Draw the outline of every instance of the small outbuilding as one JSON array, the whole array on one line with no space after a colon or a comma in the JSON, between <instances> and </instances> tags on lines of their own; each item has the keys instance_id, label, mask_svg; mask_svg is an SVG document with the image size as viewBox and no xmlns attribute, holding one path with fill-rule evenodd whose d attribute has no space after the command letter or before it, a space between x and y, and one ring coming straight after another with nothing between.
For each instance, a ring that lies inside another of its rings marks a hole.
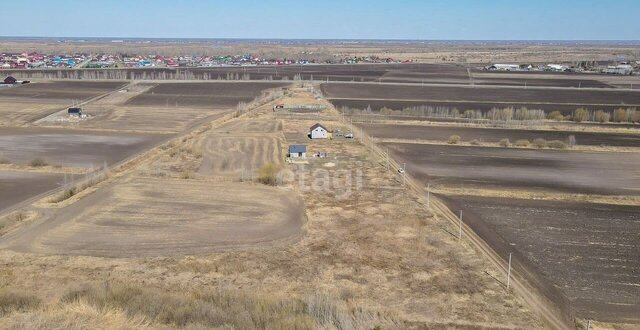
<instances>
[{"instance_id":1,"label":"small outbuilding","mask_svg":"<svg viewBox=\"0 0 640 330\"><path fill-rule=\"evenodd\" d=\"M290 145L289 148L288 153L290 158L306 158L307 146L305 145Z\"/></svg>"},{"instance_id":2,"label":"small outbuilding","mask_svg":"<svg viewBox=\"0 0 640 330\"><path fill-rule=\"evenodd\" d=\"M328 134L328 130L320 124L318 123L317 123L311 127L309 137L312 139L326 139L329 137Z\"/></svg>"},{"instance_id":3,"label":"small outbuilding","mask_svg":"<svg viewBox=\"0 0 640 330\"><path fill-rule=\"evenodd\" d=\"M74 117L81 117L82 115L82 109L77 107L71 107L73 108L68 108L68 115Z\"/></svg>"},{"instance_id":4,"label":"small outbuilding","mask_svg":"<svg viewBox=\"0 0 640 330\"><path fill-rule=\"evenodd\" d=\"M17 79L11 76L8 76L8 77L4 79L4 84L7 84L12 85L17 83L18 82Z\"/></svg>"}]
</instances>

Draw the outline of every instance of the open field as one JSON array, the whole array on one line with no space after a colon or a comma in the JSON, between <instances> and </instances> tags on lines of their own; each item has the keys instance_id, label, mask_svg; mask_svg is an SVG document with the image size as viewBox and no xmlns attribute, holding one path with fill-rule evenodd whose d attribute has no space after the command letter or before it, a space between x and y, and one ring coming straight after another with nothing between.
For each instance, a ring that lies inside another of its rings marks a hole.
<instances>
[{"instance_id":1,"label":"open field","mask_svg":"<svg viewBox=\"0 0 640 330\"><path fill-rule=\"evenodd\" d=\"M140 95L133 98L126 103L129 106L153 106L176 107L217 108L229 108L234 107L240 102L248 102L260 95L261 91L268 89L287 86L289 83L267 82L239 82L235 83L223 82L205 82L201 83L161 83Z\"/></svg>"},{"instance_id":2,"label":"open field","mask_svg":"<svg viewBox=\"0 0 640 330\"><path fill-rule=\"evenodd\" d=\"M25 85L16 86L16 87L0 89L0 100L15 100L17 101L25 99L29 100L58 101L66 101L70 104L74 101L80 101L90 99L95 97L115 90L120 87L124 86L123 82L114 81L104 82L98 82L76 81L71 80L69 81L40 81Z\"/></svg>"},{"instance_id":3,"label":"open field","mask_svg":"<svg viewBox=\"0 0 640 330\"><path fill-rule=\"evenodd\" d=\"M243 175L247 177L258 169L267 164L282 164L286 154L280 138L267 136L240 136L208 135L201 143L199 147L203 155L203 159L198 172L205 175L232 175L239 177Z\"/></svg>"},{"instance_id":4,"label":"open field","mask_svg":"<svg viewBox=\"0 0 640 330\"><path fill-rule=\"evenodd\" d=\"M2 239L0 245L13 250L49 254L63 254L120 257L135 256L188 255L237 248L246 248L286 240L299 235L305 220L303 203L293 194L279 189L230 183L216 184L186 180L162 180L147 178L138 178L95 193L17 232Z\"/></svg>"},{"instance_id":5,"label":"open field","mask_svg":"<svg viewBox=\"0 0 640 330\"><path fill-rule=\"evenodd\" d=\"M71 104L60 100L52 101L32 101L24 100L16 101L6 98L0 97L0 126L21 126L35 121L57 111L64 109Z\"/></svg>"},{"instance_id":6,"label":"open field","mask_svg":"<svg viewBox=\"0 0 640 330\"><path fill-rule=\"evenodd\" d=\"M45 192L56 188L63 183L63 175L59 174L37 173L9 171L0 171L0 213L7 208L36 196Z\"/></svg>"},{"instance_id":7,"label":"open field","mask_svg":"<svg viewBox=\"0 0 640 330\"><path fill-rule=\"evenodd\" d=\"M212 121L228 113L232 109L210 109L168 106L168 107L164 106L148 106L143 107L139 106L121 106L102 109L92 113L93 117L89 120L83 121L78 124L81 128L131 131L155 133L175 133L183 131L194 125L207 121ZM88 107L88 111L91 111L91 107Z\"/></svg>"},{"instance_id":8,"label":"open field","mask_svg":"<svg viewBox=\"0 0 640 330\"><path fill-rule=\"evenodd\" d=\"M126 134L111 132L97 132L78 130L37 128L0 128L0 158L15 164L28 164L36 158L40 158L49 164L70 167L84 167L101 166L105 163L111 165L147 149L169 137L165 135L137 134Z\"/></svg>"},{"instance_id":9,"label":"open field","mask_svg":"<svg viewBox=\"0 0 640 330\"><path fill-rule=\"evenodd\" d=\"M405 108L423 106L442 107L452 109L458 109L461 113L465 110L479 110L486 112L494 108L501 108L512 107L517 108L540 109L546 112L559 111L565 115L571 114L578 108L584 108L592 110L605 110L610 112L618 108L640 108L640 93L636 91L620 90L610 90L550 89L544 89L501 87L443 86L445 85L429 86L377 84L349 84L331 83L322 85L322 90L325 96L338 108L345 106L350 108L363 109L369 107L376 112L384 107L395 110L401 110Z\"/></svg>"},{"instance_id":10,"label":"open field","mask_svg":"<svg viewBox=\"0 0 640 330\"><path fill-rule=\"evenodd\" d=\"M553 140L568 141L570 135L575 136L577 145L600 146L640 147L640 134L627 134L601 133L573 131L539 130L491 128L445 126L434 126L378 124L359 124L368 134L377 138L392 138L418 140L429 140L446 142L451 135L459 135L463 141L477 140L481 142L497 143L502 139L509 139L511 143L524 138L530 142L539 137L548 141Z\"/></svg>"},{"instance_id":11,"label":"open field","mask_svg":"<svg viewBox=\"0 0 640 330\"><path fill-rule=\"evenodd\" d=\"M640 153L611 153L513 149L507 148L452 146L417 144L400 144L384 143L391 153L403 162L407 162L407 171L418 179L435 183L449 185L503 189L514 188L523 188L535 190L549 190L561 192L589 193L593 194L636 195L640 194L640 173L637 165L640 160Z\"/></svg>"},{"instance_id":12,"label":"open field","mask_svg":"<svg viewBox=\"0 0 640 330\"><path fill-rule=\"evenodd\" d=\"M640 211L639 206L628 206L508 199L456 196L447 197L449 206L455 210L463 209L465 222L477 230L487 222L490 230L495 232L528 260L518 260L532 264L566 293L581 317L605 321L638 322L640 306L640 261L637 257L637 252L640 247L640 238L637 234L640 229L640 224L637 217ZM507 254L512 251L502 251Z\"/></svg>"}]
</instances>

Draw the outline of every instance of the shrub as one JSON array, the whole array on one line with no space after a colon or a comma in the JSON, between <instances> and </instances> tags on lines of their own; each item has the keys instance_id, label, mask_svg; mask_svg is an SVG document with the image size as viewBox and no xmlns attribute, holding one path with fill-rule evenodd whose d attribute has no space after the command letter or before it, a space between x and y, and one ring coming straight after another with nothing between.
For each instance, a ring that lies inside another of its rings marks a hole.
<instances>
[{"instance_id":1,"label":"shrub","mask_svg":"<svg viewBox=\"0 0 640 330\"><path fill-rule=\"evenodd\" d=\"M461 138L459 135L451 135L448 140L448 144L458 144L460 142Z\"/></svg>"},{"instance_id":2,"label":"shrub","mask_svg":"<svg viewBox=\"0 0 640 330\"><path fill-rule=\"evenodd\" d=\"M261 167L258 171L258 182L266 185L275 186L277 183L277 175L280 167L272 163L268 163Z\"/></svg>"},{"instance_id":3,"label":"shrub","mask_svg":"<svg viewBox=\"0 0 640 330\"><path fill-rule=\"evenodd\" d=\"M558 149L565 149L568 147L566 143L558 140L548 141L547 145L549 148Z\"/></svg>"},{"instance_id":4,"label":"shrub","mask_svg":"<svg viewBox=\"0 0 640 330\"><path fill-rule=\"evenodd\" d=\"M506 138L505 139L501 139L499 142L499 145L502 147L509 147L510 145L510 140Z\"/></svg>"},{"instance_id":5,"label":"shrub","mask_svg":"<svg viewBox=\"0 0 640 330\"><path fill-rule=\"evenodd\" d=\"M560 121L564 120L564 116L562 115L560 111L553 111L547 115L547 119L551 120Z\"/></svg>"},{"instance_id":6,"label":"shrub","mask_svg":"<svg viewBox=\"0 0 640 330\"><path fill-rule=\"evenodd\" d=\"M31 166L36 167L40 167L47 166L48 164L44 159L40 158L34 158L30 163Z\"/></svg>"},{"instance_id":7,"label":"shrub","mask_svg":"<svg viewBox=\"0 0 640 330\"><path fill-rule=\"evenodd\" d=\"M547 145L547 141L545 139L539 138L537 138L533 140L533 145L538 148L545 148Z\"/></svg>"},{"instance_id":8,"label":"shrub","mask_svg":"<svg viewBox=\"0 0 640 330\"><path fill-rule=\"evenodd\" d=\"M515 143L516 146L521 147L527 147L531 144L530 143L529 141L525 139L520 139L522 140L517 140Z\"/></svg>"},{"instance_id":9,"label":"shrub","mask_svg":"<svg viewBox=\"0 0 640 330\"><path fill-rule=\"evenodd\" d=\"M471 141L470 140L470 144L476 146L481 145L481 142L479 140L475 139Z\"/></svg>"},{"instance_id":10,"label":"shrub","mask_svg":"<svg viewBox=\"0 0 640 330\"><path fill-rule=\"evenodd\" d=\"M611 115L609 112L606 112L602 110L597 110L594 116L594 119L596 122L605 123L610 121Z\"/></svg>"},{"instance_id":11,"label":"shrub","mask_svg":"<svg viewBox=\"0 0 640 330\"><path fill-rule=\"evenodd\" d=\"M626 122L628 119L627 111L625 109L619 108L614 111L613 117L613 121L616 122Z\"/></svg>"},{"instance_id":12,"label":"shrub","mask_svg":"<svg viewBox=\"0 0 640 330\"><path fill-rule=\"evenodd\" d=\"M575 110L573 116L573 120L576 122L580 122L587 121L589 118L589 111L583 108L578 108L580 109Z\"/></svg>"}]
</instances>

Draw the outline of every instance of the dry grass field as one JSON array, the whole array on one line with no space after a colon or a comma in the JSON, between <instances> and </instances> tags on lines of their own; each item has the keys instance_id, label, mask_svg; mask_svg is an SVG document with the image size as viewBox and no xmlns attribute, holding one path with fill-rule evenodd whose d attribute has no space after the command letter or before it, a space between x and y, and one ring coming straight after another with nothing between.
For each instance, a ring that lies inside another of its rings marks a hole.
<instances>
[{"instance_id":1,"label":"dry grass field","mask_svg":"<svg viewBox=\"0 0 640 330\"><path fill-rule=\"evenodd\" d=\"M201 254L215 251L259 246L299 236L305 221L303 204L292 192L274 188L229 183L218 184L188 180L165 180L150 178L134 178L100 190L53 214L44 216L25 230L16 232L3 238L3 247L22 252L61 255L80 255L114 257L134 257Z\"/></svg>"}]
</instances>

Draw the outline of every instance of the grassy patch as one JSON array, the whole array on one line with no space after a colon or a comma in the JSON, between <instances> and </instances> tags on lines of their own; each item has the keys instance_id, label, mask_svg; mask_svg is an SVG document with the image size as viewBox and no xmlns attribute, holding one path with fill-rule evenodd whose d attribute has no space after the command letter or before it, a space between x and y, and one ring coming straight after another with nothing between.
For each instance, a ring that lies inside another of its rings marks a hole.
<instances>
[{"instance_id":1,"label":"grassy patch","mask_svg":"<svg viewBox=\"0 0 640 330\"><path fill-rule=\"evenodd\" d=\"M61 299L63 304L86 304L99 309L122 310L131 318L143 318L157 324L180 327L224 328L237 329L314 329L327 327L341 329L351 328L351 317L341 302L320 295L302 299L280 299L273 296L232 290L209 290L199 291L188 294L174 294L154 289L147 289L126 285L112 284L99 287L90 287L69 292Z\"/></svg>"},{"instance_id":2,"label":"grassy patch","mask_svg":"<svg viewBox=\"0 0 640 330\"><path fill-rule=\"evenodd\" d=\"M41 304L40 300L36 297L31 295L19 292L6 290L0 290L0 316L3 316L12 312L17 311L25 311L34 309L40 306Z\"/></svg>"}]
</instances>

